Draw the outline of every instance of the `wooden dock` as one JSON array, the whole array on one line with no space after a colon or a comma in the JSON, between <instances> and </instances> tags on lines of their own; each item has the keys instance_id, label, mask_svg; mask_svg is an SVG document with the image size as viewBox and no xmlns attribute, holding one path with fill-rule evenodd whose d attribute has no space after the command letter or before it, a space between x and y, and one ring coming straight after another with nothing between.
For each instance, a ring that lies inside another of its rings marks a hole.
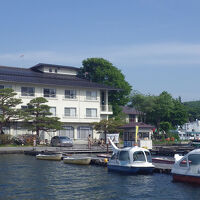
<instances>
[{"instance_id":1,"label":"wooden dock","mask_svg":"<svg viewBox=\"0 0 200 200\"><path fill-rule=\"evenodd\" d=\"M171 172L171 170L173 166L173 164L169 164L157 163L153 163L153 164L155 167L154 172L157 173L161 173L170 174Z\"/></svg>"},{"instance_id":2,"label":"wooden dock","mask_svg":"<svg viewBox=\"0 0 200 200\"><path fill-rule=\"evenodd\" d=\"M194 147L187 145L183 146L156 146L151 150L150 151L152 155L167 156L172 156L172 158L175 154L184 155L191 151L195 149Z\"/></svg>"}]
</instances>

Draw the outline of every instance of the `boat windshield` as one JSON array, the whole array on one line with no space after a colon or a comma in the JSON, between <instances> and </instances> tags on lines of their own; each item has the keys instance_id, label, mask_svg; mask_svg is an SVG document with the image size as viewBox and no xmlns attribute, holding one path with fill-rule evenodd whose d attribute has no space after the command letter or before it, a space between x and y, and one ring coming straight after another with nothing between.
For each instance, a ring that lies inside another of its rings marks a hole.
<instances>
[{"instance_id":1,"label":"boat windshield","mask_svg":"<svg viewBox=\"0 0 200 200\"><path fill-rule=\"evenodd\" d=\"M200 154L191 154L188 156L189 164L190 165L200 165Z\"/></svg>"},{"instance_id":2,"label":"boat windshield","mask_svg":"<svg viewBox=\"0 0 200 200\"><path fill-rule=\"evenodd\" d=\"M146 159L147 157L147 162L152 162L152 160L150 152L145 151Z\"/></svg>"},{"instance_id":3,"label":"boat windshield","mask_svg":"<svg viewBox=\"0 0 200 200\"><path fill-rule=\"evenodd\" d=\"M129 156L129 152L127 151L120 151L119 156L119 160L122 161L129 161L130 160Z\"/></svg>"},{"instance_id":4,"label":"boat windshield","mask_svg":"<svg viewBox=\"0 0 200 200\"><path fill-rule=\"evenodd\" d=\"M118 155L118 153L114 153L111 158L111 160L119 159L118 158L119 153Z\"/></svg>"},{"instance_id":5,"label":"boat windshield","mask_svg":"<svg viewBox=\"0 0 200 200\"><path fill-rule=\"evenodd\" d=\"M200 154L190 154L188 157L188 161L190 169L191 172L195 173L199 173L200 165Z\"/></svg>"},{"instance_id":6,"label":"boat windshield","mask_svg":"<svg viewBox=\"0 0 200 200\"><path fill-rule=\"evenodd\" d=\"M133 161L142 161L146 162L145 156L143 151L136 151L135 153L134 151L133 157Z\"/></svg>"}]
</instances>

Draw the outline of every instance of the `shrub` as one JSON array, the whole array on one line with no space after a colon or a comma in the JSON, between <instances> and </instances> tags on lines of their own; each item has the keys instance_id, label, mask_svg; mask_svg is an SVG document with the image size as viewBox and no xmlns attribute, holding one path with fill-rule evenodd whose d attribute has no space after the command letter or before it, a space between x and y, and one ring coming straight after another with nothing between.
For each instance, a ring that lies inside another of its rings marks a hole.
<instances>
[{"instance_id":1,"label":"shrub","mask_svg":"<svg viewBox=\"0 0 200 200\"><path fill-rule=\"evenodd\" d=\"M23 135L24 144L29 145L33 145L33 142L36 138L36 143L39 144L40 142L40 140L38 136L36 135L28 134L24 134L26 135Z\"/></svg>"},{"instance_id":2,"label":"shrub","mask_svg":"<svg viewBox=\"0 0 200 200\"><path fill-rule=\"evenodd\" d=\"M0 144L11 144L12 142L12 136L8 134L0 134Z\"/></svg>"}]
</instances>

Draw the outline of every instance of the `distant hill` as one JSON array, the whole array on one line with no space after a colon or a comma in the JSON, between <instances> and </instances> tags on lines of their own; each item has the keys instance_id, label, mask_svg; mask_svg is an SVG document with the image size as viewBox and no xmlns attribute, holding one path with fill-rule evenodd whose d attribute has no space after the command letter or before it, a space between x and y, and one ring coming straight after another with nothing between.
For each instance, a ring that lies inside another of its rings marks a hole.
<instances>
[{"instance_id":1,"label":"distant hill","mask_svg":"<svg viewBox=\"0 0 200 200\"><path fill-rule=\"evenodd\" d=\"M200 101L191 101L187 102L182 103L185 105L189 115L189 121L195 121L196 119L200 120Z\"/></svg>"}]
</instances>

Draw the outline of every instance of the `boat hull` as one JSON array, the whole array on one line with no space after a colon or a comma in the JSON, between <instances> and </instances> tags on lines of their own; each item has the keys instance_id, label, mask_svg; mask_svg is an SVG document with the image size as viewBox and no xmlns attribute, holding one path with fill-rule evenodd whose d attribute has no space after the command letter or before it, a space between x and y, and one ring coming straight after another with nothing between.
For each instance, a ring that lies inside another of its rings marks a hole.
<instances>
[{"instance_id":1,"label":"boat hull","mask_svg":"<svg viewBox=\"0 0 200 200\"><path fill-rule=\"evenodd\" d=\"M177 174L173 173L172 175L173 177L173 181L178 182L184 182L191 183L200 184L200 176L195 176L187 175Z\"/></svg>"},{"instance_id":2,"label":"boat hull","mask_svg":"<svg viewBox=\"0 0 200 200\"><path fill-rule=\"evenodd\" d=\"M124 166L112 165L108 165L108 170L111 171L115 171L124 173L139 174L149 174L153 173L154 167L136 167L130 166L132 167Z\"/></svg>"},{"instance_id":3,"label":"boat hull","mask_svg":"<svg viewBox=\"0 0 200 200\"><path fill-rule=\"evenodd\" d=\"M89 165L91 161L91 158L89 157L85 158L64 158L63 160L65 164L70 164L85 165Z\"/></svg>"},{"instance_id":4,"label":"boat hull","mask_svg":"<svg viewBox=\"0 0 200 200\"><path fill-rule=\"evenodd\" d=\"M60 155L44 155L38 154L40 155L36 155L36 158L40 160L49 160L60 161L62 158L62 154Z\"/></svg>"}]
</instances>

